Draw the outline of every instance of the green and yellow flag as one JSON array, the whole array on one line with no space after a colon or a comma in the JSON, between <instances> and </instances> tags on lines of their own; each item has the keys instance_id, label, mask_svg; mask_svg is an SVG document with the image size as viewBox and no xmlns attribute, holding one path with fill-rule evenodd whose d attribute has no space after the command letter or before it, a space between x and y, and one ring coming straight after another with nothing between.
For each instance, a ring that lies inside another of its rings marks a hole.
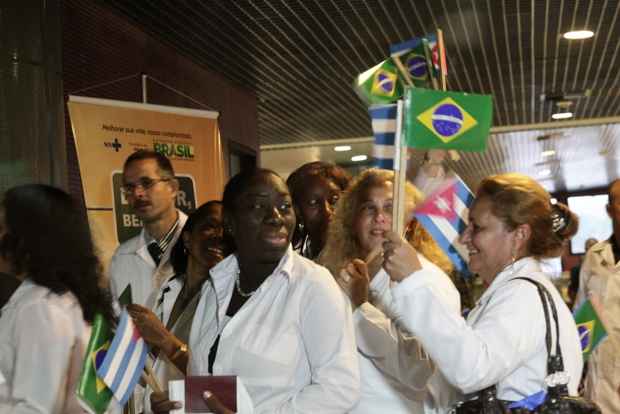
<instances>
[{"instance_id":1,"label":"green and yellow flag","mask_svg":"<svg viewBox=\"0 0 620 414\"><path fill-rule=\"evenodd\" d=\"M575 311L575 316L574 316L580 338L583 357L586 361L594 349L607 334L607 333L603 324L599 318L589 299Z\"/></svg>"},{"instance_id":2,"label":"green and yellow flag","mask_svg":"<svg viewBox=\"0 0 620 414\"><path fill-rule=\"evenodd\" d=\"M462 93L438 91L419 88L410 88L407 92L407 98L405 102L405 130L407 146L419 149L454 149L468 151L484 151L491 126L492 116L492 100L490 95L481 95Z\"/></svg>"},{"instance_id":3,"label":"green and yellow flag","mask_svg":"<svg viewBox=\"0 0 620 414\"><path fill-rule=\"evenodd\" d=\"M399 72L392 58L389 58L359 75L355 82L356 90L362 99L369 104L385 104L394 102L403 96L403 86L402 81L399 76Z\"/></svg>"},{"instance_id":4,"label":"green and yellow flag","mask_svg":"<svg viewBox=\"0 0 620 414\"><path fill-rule=\"evenodd\" d=\"M84 409L91 413L98 414L102 414L107 410L113 395L103 381L96 375L96 366L101 363L111 342L113 335L109 324L101 314L96 314L92 326L92 330L83 365L76 393L79 400Z\"/></svg>"}]
</instances>

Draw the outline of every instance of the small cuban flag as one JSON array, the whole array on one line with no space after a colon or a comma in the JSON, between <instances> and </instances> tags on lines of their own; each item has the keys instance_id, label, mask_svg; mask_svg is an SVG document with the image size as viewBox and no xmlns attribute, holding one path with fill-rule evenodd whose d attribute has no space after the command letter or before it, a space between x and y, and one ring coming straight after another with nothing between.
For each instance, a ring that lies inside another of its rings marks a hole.
<instances>
[{"instance_id":1,"label":"small cuban flag","mask_svg":"<svg viewBox=\"0 0 620 414\"><path fill-rule=\"evenodd\" d=\"M467 248L459 242L459 236L465 229L467 225L469 209L474 200L473 194L461 179L455 175L448 180L416 207L414 214L417 219L431 235L454 264L456 270L467 276L470 274L467 264L469 258Z\"/></svg>"},{"instance_id":2,"label":"small cuban flag","mask_svg":"<svg viewBox=\"0 0 620 414\"><path fill-rule=\"evenodd\" d=\"M378 168L394 170L394 166L395 150L395 141L397 125L397 104L388 104L386 105L372 105L369 109L374 137L373 154L374 166Z\"/></svg>"},{"instance_id":3,"label":"small cuban flag","mask_svg":"<svg viewBox=\"0 0 620 414\"><path fill-rule=\"evenodd\" d=\"M97 368L97 374L112 392L121 405L124 405L130 397L140 377L145 365L148 351L148 347L140 335L138 330L135 326L126 309L123 309L115 335L102 363Z\"/></svg>"}]
</instances>

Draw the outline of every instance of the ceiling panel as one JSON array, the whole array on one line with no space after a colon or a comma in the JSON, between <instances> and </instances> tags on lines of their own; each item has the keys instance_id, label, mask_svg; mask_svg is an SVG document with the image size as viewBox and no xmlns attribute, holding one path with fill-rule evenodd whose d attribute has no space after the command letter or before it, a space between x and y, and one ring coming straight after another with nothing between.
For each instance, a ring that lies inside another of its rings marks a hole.
<instances>
[{"instance_id":1,"label":"ceiling panel","mask_svg":"<svg viewBox=\"0 0 620 414\"><path fill-rule=\"evenodd\" d=\"M256 92L259 104L259 138L262 145L342 139L372 135L365 105L356 96L351 85L356 75L385 58L390 44L432 31L438 27L444 30L448 54L449 88L453 90L493 94L494 108L493 126L522 125L549 121L555 106L540 99L541 94L552 95L591 91L591 96L574 100L573 111L577 120L620 115L620 77L618 52L620 47L620 0L252 0L242 1L220 0L136 1L132 0L99 0L147 31L195 61ZM560 36L564 31L587 28L597 32L593 38L583 41L567 41Z\"/></svg>"}]
</instances>

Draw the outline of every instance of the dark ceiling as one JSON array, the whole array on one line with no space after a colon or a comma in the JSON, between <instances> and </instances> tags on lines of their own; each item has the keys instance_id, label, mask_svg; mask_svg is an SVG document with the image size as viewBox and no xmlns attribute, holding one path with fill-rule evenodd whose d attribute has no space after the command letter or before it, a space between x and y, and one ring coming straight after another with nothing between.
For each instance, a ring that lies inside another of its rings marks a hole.
<instances>
[{"instance_id":1,"label":"dark ceiling","mask_svg":"<svg viewBox=\"0 0 620 414\"><path fill-rule=\"evenodd\" d=\"M444 31L449 67L448 87L452 90L492 94L494 103L494 127L550 122L554 104L540 99L541 95L583 94L591 89L591 96L575 99L572 109L577 120L620 115L620 20L620 1L614 0L313 0L188 0L166 1L99 0L198 63L255 92L258 98L259 136L261 145L306 142L371 136L371 130L366 108L353 92L352 83L356 75L386 58L390 45L440 28ZM567 41L560 36L565 31L585 28L595 31L595 37L582 41Z\"/></svg>"}]
</instances>

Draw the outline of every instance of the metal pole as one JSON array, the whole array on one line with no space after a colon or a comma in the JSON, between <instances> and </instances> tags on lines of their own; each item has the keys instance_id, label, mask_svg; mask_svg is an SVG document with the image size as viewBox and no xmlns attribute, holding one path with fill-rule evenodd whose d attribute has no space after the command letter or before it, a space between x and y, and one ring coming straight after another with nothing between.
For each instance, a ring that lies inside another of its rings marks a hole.
<instances>
[{"instance_id":1,"label":"metal pole","mask_svg":"<svg viewBox=\"0 0 620 414\"><path fill-rule=\"evenodd\" d=\"M148 104L147 85L147 76L146 74L142 74L141 76L142 82L142 102L146 104L147 102Z\"/></svg>"}]
</instances>

